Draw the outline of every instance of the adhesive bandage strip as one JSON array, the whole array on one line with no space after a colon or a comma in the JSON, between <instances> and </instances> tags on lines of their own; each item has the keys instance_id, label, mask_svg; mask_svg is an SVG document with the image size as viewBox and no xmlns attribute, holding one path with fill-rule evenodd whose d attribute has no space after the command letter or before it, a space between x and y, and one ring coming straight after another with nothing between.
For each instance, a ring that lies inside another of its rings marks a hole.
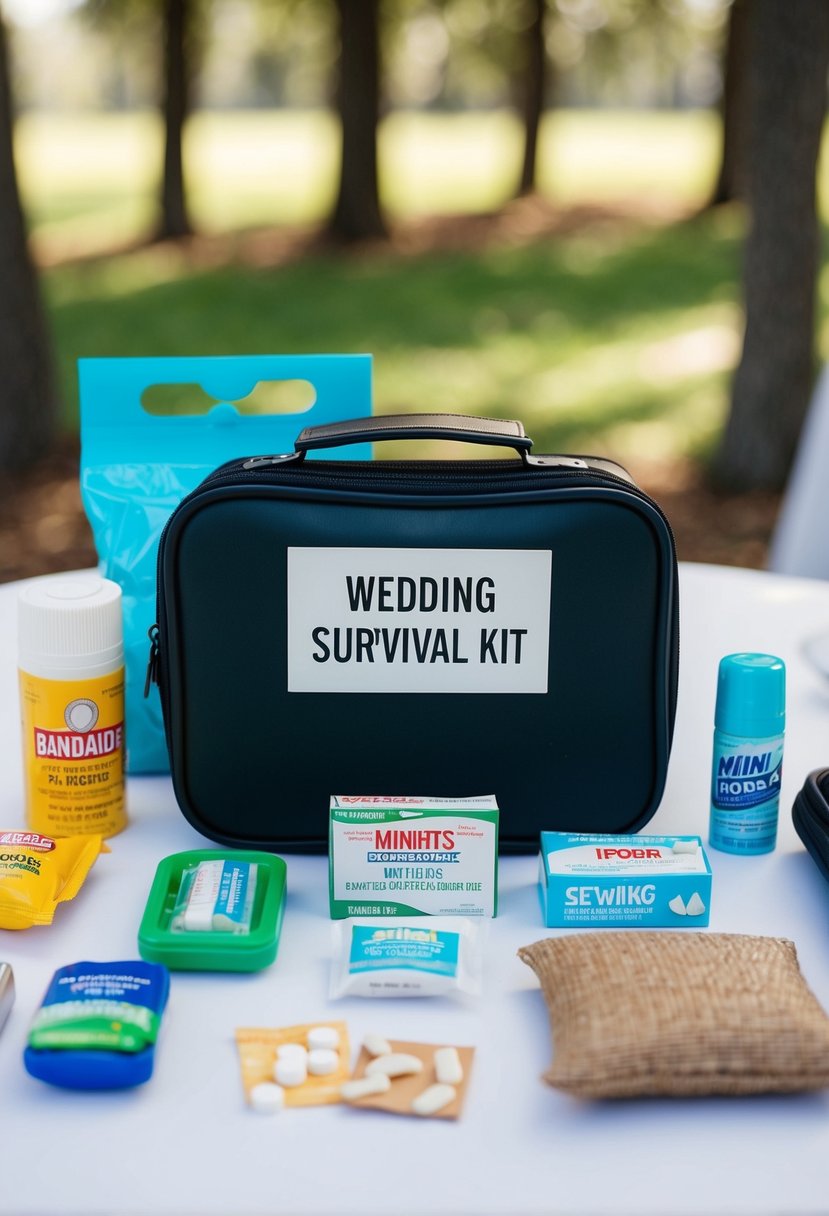
<instances>
[{"instance_id":1,"label":"adhesive bandage strip","mask_svg":"<svg viewBox=\"0 0 829 1216\"><path fill-rule=\"evenodd\" d=\"M442 1045L403 1040L389 1040L391 1051L385 1055L371 1057L364 1043L356 1065L355 1094L361 1095L359 1106L403 1116L418 1115L443 1119L457 1119L461 1115L474 1057L474 1048L467 1046ZM378 1080L386 1083L381 1092L371 1092L362 1085ZM346 1097L352 1092L350 1087L342 1092Z\"/></svg>"}]
</instances>

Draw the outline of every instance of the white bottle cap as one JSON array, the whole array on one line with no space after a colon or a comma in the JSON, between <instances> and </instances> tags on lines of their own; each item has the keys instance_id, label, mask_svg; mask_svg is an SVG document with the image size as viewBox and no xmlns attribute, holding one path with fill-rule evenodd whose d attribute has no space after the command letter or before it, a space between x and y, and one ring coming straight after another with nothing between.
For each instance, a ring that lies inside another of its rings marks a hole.
<instances>
[{"instance_id":1,"label":"white bottle cap","mask_svg":"<svg viewBox=\"0 0 829 1216\"><path fill-rule=\"evenodd\" d=\"M20 668L31 675L64 680L92 678L114 671L123 665L123 638L121 590L117 583L96 576L50 576L29 582L20 589L18 600L18 652Z\"/></svg>"}]
</instances>

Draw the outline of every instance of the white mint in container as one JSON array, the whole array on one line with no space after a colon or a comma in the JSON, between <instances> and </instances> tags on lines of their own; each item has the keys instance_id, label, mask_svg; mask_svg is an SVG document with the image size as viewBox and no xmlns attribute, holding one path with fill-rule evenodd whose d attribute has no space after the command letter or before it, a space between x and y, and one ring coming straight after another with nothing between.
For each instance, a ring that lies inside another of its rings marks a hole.
<instances>
[{"instance_id":1,"label":"white mint in container","mask_svg":"<svg viewBox=\"0 0 829 1216\"><path fill-rule=\"evenodd\" d=\"M91 834L110 837L127 826L124 790L124 669L121 588L115 583L93 575L70 575L36 579L21 587L18 602L18 648L27 828L50 837Z\"/></svg>"}]
</instances>

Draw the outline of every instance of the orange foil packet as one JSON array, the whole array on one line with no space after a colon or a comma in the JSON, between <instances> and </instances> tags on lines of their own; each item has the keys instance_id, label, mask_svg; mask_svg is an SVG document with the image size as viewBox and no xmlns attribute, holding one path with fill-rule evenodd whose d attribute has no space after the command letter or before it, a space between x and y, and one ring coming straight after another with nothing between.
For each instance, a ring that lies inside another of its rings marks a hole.
<instances>
[{"instance_id":1,"label":"orange foil packet","mask_svg":"<svg viewBox=\"0 0 829 1216\"><path fill-rule=\"evenodd\" d=\"M245 1095L249 1102L251 1089L259 1083L273 1081L278 1047L287 1044L307 1045L308 1032L318 1027L325 1026L336 1030L339 1034L338 1067L333 1073L323 1076L309 1075L303 1084L285 1089L285 1106L298 1107L332 1104L340 1102L339 1088L350 1074L350 1049L346 1022L324 1021L277 1028L239 1028L235 1031Z\"/></svg>"},{"instance_id":2,"label":"orange foil packet","mask_svg":"<svg viewBox=\"0 0 829 1216\"><path fill-rule=\"evenodd\" d=\"M100 852L110 852L101 835L53 838L36 832L0 829L0 929L22 929L37 925L51 925L58 903L75 898Z\"/></svg>"}]
</instances>

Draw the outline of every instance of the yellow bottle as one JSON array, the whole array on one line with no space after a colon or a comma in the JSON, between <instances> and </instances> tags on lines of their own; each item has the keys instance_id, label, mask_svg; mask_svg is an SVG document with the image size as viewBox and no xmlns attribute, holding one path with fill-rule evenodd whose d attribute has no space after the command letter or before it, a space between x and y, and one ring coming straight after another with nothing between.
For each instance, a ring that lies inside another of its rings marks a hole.
<instances>
[{"instance_id":1,"label":"yellow bottle","mask_svg":"<svg viewBox=\"0 0 829 1216\"><path fill-rule=\"evenodd\" d=\"M124 674L121 592L118 584L95 576L52 576L27 583L20 591L18 603L19 666L27 827L32 831L55 837L93 834L110 837L127 826L124 790Z\"/></svg>"}]
</instances>

